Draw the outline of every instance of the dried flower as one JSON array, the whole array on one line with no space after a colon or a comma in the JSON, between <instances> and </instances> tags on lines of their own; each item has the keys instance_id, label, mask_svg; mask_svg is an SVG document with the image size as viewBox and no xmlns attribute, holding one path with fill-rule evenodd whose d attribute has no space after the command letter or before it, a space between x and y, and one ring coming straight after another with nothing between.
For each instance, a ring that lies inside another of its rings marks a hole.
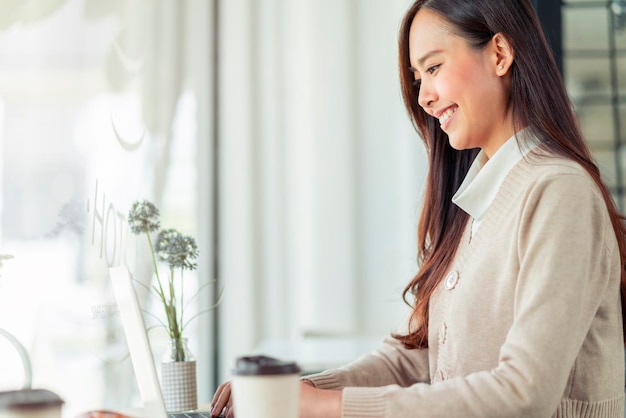
<instances>
[{"instance_id":1,"label":"dried flower","mask_svg":"<svg viewBox=\"0 0 626 418\"><path fill-rule=\"evenodd\" d=\"M155 247L157 255L160 261L167 263L172 270L177 268L189 270L195 270L198 265L192 261L198 257L198 251L195 239L190 236L184 236L175 229L167 229L160 232L157 238Z\"/></svg>"},{"instance_id":2,"label":"dried flower","mask_svg":"<svg viewBox=\"0 0 626 418\"><path fill-rule=\"evenodd\" d=\"M159 216L159 211L154 204L146 200L138 201L133 204L128 216L128 220L131 230L135 234L137 234L153 232L159 229L160 225Z\"/></svg>"},{"instance_id":3,"label":"dried flower","mask_svg":"<svg viewBox=\"0 0 626 418\"><path fill-rule=\"evenodd\" d=\"M128 221L132 232L137 235L146 234L152 258L154 271L157 283L153 288L162 302L167 320L167 324L162 324L166 327L170 338L174 343L174 360L179 361L185 361L185 354L183 340L183 332L187 322L183 322L184 310L183 289L182 278L184 270L195 270L197 265L194 261L198 255L198 251L195 239L190 236L185 236L173 228L159 231L155 245L152 241L151 234L160 228L159 212L155 205L149 201L143 200L134 203L128 215ZM157 258L168 265L170 273L166 281L161 279L157 263ZM180 285L178 298L176 292L175 274L176 269L180 269Z\"/></svg>"}]
</instances>

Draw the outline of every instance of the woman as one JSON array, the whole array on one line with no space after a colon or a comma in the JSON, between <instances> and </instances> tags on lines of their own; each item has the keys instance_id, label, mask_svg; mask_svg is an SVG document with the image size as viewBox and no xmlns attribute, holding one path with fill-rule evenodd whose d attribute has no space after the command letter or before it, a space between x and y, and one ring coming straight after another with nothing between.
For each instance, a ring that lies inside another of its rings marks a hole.
<instances>
[{"instance_id":1,"label":"woman","mask_svg":"<svg viewBox=\"0 0 626 418\"><path fill-rule=\"evenodd\" d=\"M534 10L528 0L417 0L407 12L400 31L400 75L404 101L414 125L426 143L430 164L424 204L419 226L419 271L403 294L414 310L402 330L386 339L379 350L341 368L306 377L301 386L301 417L624 417L624 342L622 301L626 291L626 237L621 218L583 140L564 87ZM220 387L213 402L220 411L229 397L229 385Z\"/></svg>"}]
</instances>

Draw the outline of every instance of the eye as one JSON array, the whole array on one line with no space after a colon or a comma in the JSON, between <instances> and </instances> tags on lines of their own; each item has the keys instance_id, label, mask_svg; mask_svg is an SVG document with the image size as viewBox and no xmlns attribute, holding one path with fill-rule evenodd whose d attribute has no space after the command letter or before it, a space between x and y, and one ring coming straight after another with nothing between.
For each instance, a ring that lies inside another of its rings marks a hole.
<instances>
[{"instance_id":1,"label":"eye","mask_svg":"<svg viewBox=\"0 0 626 418\"><path fill-rule=\"evenodd\" d=\"M423 80L420 79L415 79L412 84L413 86L414 87L419 89L421 85L421 81Z\"/></svg>"},{"instance_id":2,"label":"eye","mask_svg":"<svg viewBox=\"0 0 626 418\"><path fill-rule=\"evenodd\" d=\"M427 73L432 74L437 70L440 68L441 64L440 64L429 67L426 71Z\"/></svg>"}]
</instances>

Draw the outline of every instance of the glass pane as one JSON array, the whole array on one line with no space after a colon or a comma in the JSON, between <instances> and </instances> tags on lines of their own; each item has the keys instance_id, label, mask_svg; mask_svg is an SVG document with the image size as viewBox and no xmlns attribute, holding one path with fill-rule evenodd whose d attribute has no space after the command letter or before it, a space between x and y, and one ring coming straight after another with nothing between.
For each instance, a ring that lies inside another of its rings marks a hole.
<instances>
[{"instance_id":1,"label":"glass pane","mask_svg":"<svg viewBox=\"0 0 626 418\"><path fill-rule=\"evenodd\" d=\"M615 19L615 31L614 35L615 39L616 47L621 53L623 56L626 51L626 8L624 11L625 13L621 15Z\"/></svg>"},{"instance_id":2,"label":"glass pane","mask_svg":"<svg viewBox=\"0 0 626 418\"><path fill-rule=\"evenodd\" d=\"M620 96L626 97L626 56L620 56L617 60L617 66L618 82L617 80Z\"/></svg>"},{"instance_id":3,"label":"glass pane","mask_svg":"<svg viewBox=\"0 0 626 418\"><path fill-rule=\"evenodd\" d=\"M65 400L63 416L72 417L94 408L126 408L137 405L138 393L109 280L108 266L128 264L137 279L148 283L152 276L151 263L145 256L145 242L131 234L125 218L134 200L151 199L160 207L162 226L176 228L192 236L197 229L196 166L206 161L197 157L197 92L184 90L184 46L193 44L173 35L176 7L163 11L151 1L109 2L66 0L62 1L2 2L0 9L0 211L0 255L11 254L0 270L0 327L14 334L30 352L34 375L33 387L53 390ZM12 348L0 340L0 390L18 389L23 379L20 361L4 362L15 357ZM185 295L193 295L199 284L195 271L185 273ZM143 294L144 307L158 315L159 304ZM156 354L164 352L166 340L158 329L150 334L164 345L156 346ZM191 328L190 342L199 343ZM207 51L207 45L197 41L202 52ZM198 308L187 306L190 317ZM171 16L171 25L163 24Z\"/></svg>"},{"instance_id":4,"label":"glass pane","mask_svg":"<svg viewBox=\"0 0 626 418\"><path fill-rule=\"evenodd\" d=\"M577 106L576 110L583 133L586 139L591 147L599 147L603 144L612 144L614 135L613 113L612 106L608 105L588 105L586 106Z\"/></svg>"},{"instance_id":5,"label":"glass pane","mask_svg":"<svg viewBox=\"0 0 626 418\"><path fill-rule=\"evenodd\" d=\"M563 46L565 51L594 50L602 50L606 51L608 48L608 34L607 25L609 14L606 8L575 8L565 7L563 10Z\"/></svg>"},{"instance_id":6,"label":"glass pane","mask_svg":"<svg viewBox=\"0 0 626 418\"><path fill-rule=\"evenodd\" d=\"M564 72L566 87L575 104L603 101L607 101L611 94L610 61L608 57L602 58L583 58L579 57L573 58L566 52L564 63Z\"/></svg>"},{"instance_id":7,"label":"glass pane","mask_svg":"<svg viewBox=\"0 0 626 418\"><path fill-rule=\"evenodd\" d=\"M579 118L583 132L599 165L605 181L612 187L617 197L616 202L621 205L623 201L616 176L624 177L623 161L616 162L614 147L618 134L623 141L626 137L625 128L620 125L626 116L626 112L620 108L620 115L615 115L614 96L619 95L626 99L626 8L622 8L617 2L578 0L563 1L562 13L563 19L564 73L567 88ZM609 34L610 27L615 28L615 33Z\"/></svg>"},{"instance_id":8,"label":"glass pane","mask_svg":"<svg viewBox=\"0 0 626 418\"><path fill-rule=\"evenodd\" d=\"M587 4L596 3L601 6L605 5L606 4L606 0L563 0L562 3L563 5L568 6L586 5Z\"/></svg>"},{"instance_id":9,"label":"glass pane","mask_svg":"<svg viewBox=\"0 0 626 418\"><path fill-rule=\"evenodd\" d=\"M615 187L616 183L616 168L615 155L613 151L594 151L594 156L599 167L603 179L609 188Z\"/></svg>"},{"instance_id":10,"label":"glass pane","mask_svg":"<svg viewBox=\"0 0 626 418\"><path fill-rule=\"evenodd\" d=\"M624 102L620 104L619 109L619 119L616 121L619 122L620 136L620 144L622 144L626 143L626 102Z\"/></svg>"}]
</instances>

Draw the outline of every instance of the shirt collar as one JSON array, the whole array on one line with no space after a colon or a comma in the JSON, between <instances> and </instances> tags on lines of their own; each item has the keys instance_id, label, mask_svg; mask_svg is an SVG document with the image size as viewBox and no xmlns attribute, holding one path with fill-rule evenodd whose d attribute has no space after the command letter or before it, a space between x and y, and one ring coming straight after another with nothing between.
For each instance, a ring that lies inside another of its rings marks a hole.
<instances>
[{"instance_id":1,"label":"shirt collar","mask_svg":"<svg viewBox=\"0 0 626 418\"><path fill-rule=\"evenodd\" d=\"M517 137L526 132L526 128L511 137L498 149L490 160L482 149L472 164L464 180L452 199L454 203L475 219L481 219L493 201L503 181L513 167L529 152L536 146L536 141L520 141L518 146Z\"/></svg>"}]
</instances>

